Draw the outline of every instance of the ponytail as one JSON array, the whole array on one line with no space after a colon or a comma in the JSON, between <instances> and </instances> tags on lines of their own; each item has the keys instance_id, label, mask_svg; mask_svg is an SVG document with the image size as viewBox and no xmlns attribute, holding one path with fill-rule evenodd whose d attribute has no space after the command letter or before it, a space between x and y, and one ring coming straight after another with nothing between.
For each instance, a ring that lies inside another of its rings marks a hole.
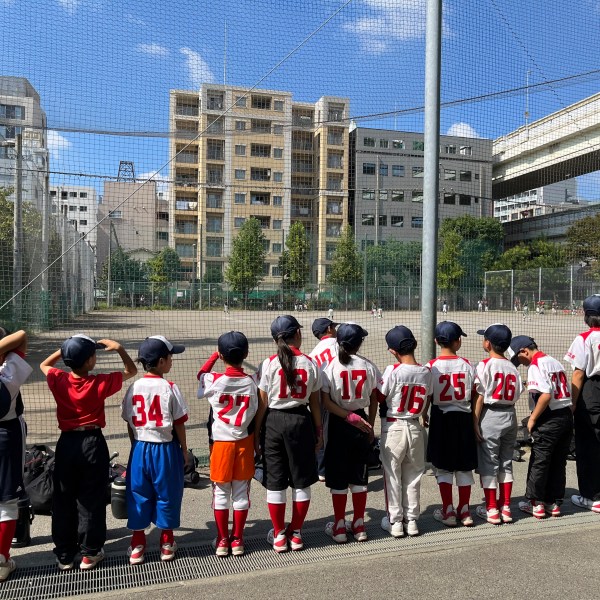
<instances>
[{"instance_id":1,"label":"ponytail","mask_svg":"<svg viewBox=\"0 0 600 600\"><path fill-rule=\"evenodd\" d=\"M343 365L347 365L351 360L353 355L357 353L360 347L354 348L350 347L346 342L342 342L338 344L338 356L339 362Z\"/></svg>"},{"instance_id":2,"label":"ponytail","mask_svg":"<svg viewBox=\"0 0 600 600\"><path fill-rule=\"evenodd\" d=\"M277 355L287 383L288 388L291 390L294 386L296 377L294 372L293 363L293 359L294 355L287 342L283 337L277 337Z\"/></svg>"}]
</instances>

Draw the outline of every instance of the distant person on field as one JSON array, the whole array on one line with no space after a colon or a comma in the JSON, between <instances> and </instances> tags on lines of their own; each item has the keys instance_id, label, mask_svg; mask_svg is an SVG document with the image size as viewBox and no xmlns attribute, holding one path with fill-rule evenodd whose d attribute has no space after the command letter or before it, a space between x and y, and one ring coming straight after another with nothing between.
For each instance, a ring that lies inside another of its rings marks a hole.
<instances>
[{"instance_id":1,"label":"distant person on field","mask_svg":"<svg viewBox=\"0 0 600 600\"><path fill-rule=\"evenodd\" d=\"M334 310L333 303L331 302L329 303L328 312L328 318L332 320L333 320L333 308Z\"/></svg>"}]
</instances>

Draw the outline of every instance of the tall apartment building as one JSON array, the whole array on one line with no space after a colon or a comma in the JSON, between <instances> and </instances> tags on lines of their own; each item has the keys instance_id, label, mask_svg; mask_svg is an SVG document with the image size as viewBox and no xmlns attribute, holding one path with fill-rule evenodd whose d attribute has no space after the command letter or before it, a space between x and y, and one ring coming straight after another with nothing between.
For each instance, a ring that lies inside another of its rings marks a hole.
<instances>
[{"instance_id":1,"label":"tall apartment building","mask_svg":"<svg viewBox=\"0 0 600 600\"><path fill-rule=\"evenodd\" d=\"M0 76L0 188L15 188L16 180L16 142L18 134L22 134L22 200L34 204L41 212L44 192L48 185L49 161L46 129L46 116L41 107L40 96L27 79L19 77Z\"/></svg>"},{"instance_id":2,"label":"tall apartment building","mask_svg":"<svg viewBox=\"0 0 600 600\"><path fill-rule=\"evenodd\" d=\"M98 204L96 191L93 187L89 187L69 185L50 186L50 197L52 202L52 206L51 210L53 215L63 215L75 229L83 236L89 244L95 251L97 243L97 228L96 230Z\"/></svg>"},{"instance_id":3,"label":"tall apartment building","mask_svg":"<svg viewBox=\"0 0 600 600\"><path fill-rule=\"evenodd\" d=\"M297 221L303 223L311 242L311 282L324 282L337 240L348 218L349 101L343 98L324 96L315 103L295 102L290 92L248 89L234 86L203 84L199 92L172 90L170 96L171 164L170 245L175 248L190 273L196 272L199 277L212 271L223 272L232 248L232 241L244 221L250 217L258 218L266 238L265 283L280 284L281 278L278 263L290 225Z\"/></svg>"},{"instance_id":4,"label":"tall apartment building","mask_svg":"<svg viewBox=\"0 0 600 600\"><path fill-rule=\"evenodd\" d=\"M357 127L350 132L350 150L353 157L353 166L350 173L350 189L351 223L354 228L356 239L361 248L390 240L405 241L421 241L423 220L424 135L419 133L405 132ZM487 139L440 136L439 163L439 221L467 214L480 217L492 217L491 184L492 141Z\"/></svg>"}]
</instances>

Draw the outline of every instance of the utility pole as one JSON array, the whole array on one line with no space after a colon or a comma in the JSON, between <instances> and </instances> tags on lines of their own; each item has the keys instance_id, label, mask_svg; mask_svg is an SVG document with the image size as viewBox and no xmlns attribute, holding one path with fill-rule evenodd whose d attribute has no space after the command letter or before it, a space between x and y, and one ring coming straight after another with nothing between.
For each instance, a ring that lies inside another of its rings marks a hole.
<instances>
[{"instance_id":1,"label":"utility pole","mask_svg":"<svg viewBox=\"0 0 600 600\"><path fill-rule=\"evenodd\" d=\"M22 216L22 162L23 158L22 137L22 132L16 135L16 162L15 185L13 236L13 319L16 324L20 324L22 303L20 293L22 285L23 243Z\"/></svg>"}]
</instances>

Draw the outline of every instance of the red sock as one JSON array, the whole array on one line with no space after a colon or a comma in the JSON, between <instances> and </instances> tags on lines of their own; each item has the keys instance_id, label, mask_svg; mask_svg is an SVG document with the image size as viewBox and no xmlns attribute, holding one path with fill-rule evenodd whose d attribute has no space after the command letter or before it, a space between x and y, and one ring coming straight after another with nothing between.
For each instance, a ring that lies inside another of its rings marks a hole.
<instances>
[{"instance_id":1,"label":"red sock","mask_svg":"<svg viewBox=\"0 0 600 600\"><path fill-rule=\"evenodd\" d=\"M217 529L218 539L229 538L229 509L214 509L214 515L216 523Z\"/></svg>"},{"instance_id":2,"label":"red sock","mask_svg":"<svg viewBox=\"0 0 600 600\"><path fill-rule=\"evenodd\" d=\"M131 548L135 548L138 546L146 547L146 536L144 530L134 530L131 542Z\"/></svg>"},{"instance_id":3,"label":"red sock","mask_svg":"<svg viewBox=\"0 0 600 600\"><path fill-rule=\"evenodd\" d=\"M15 534L17 522L16 520L9 520L0 522L0 553L8 560L10 553L11 544Z\"/></svg>"},{"instance_id":4,"label":"red sock","mask_svg":"<svg viewBox=\"0 0 600 600\"><path fill-rule=\"evenodd\" d=\"M248 509L243 510L233 510L233 527L232 536L237 538L242 539L245 525L248 513Z\"/></svg>"},{"instance_id":5,"label":"red sock","mask_svg":"<svg viewBox=\"0 0 600 600\"><path fill-rule=\"evenodd\" d=\"M470 501L471 489L471 485L465 486L458 486L459 496L459 502L458 504L459 510L463 510L463 508L466 504L467 508L468 508Z\"/></svg>"},{"instance_id":6,"label":"red sock","mask_svg":"<svg viewBox=\"0 0 600 600\"><path fill-rule=\"evenodd\" d=\"M301 529L306 517L310 504L310 500L308 501L293 501L292 516L289 528L291 532L292 531L297 531Z\"/></svg>"},{"instance_id":7,"label":"red sock","mask_svg":"<svg viewBox=\"0 0 600 600\"><path fill-rule=\"evenodd\" d=\"M453 504L452 493L452 483L438 483L441 496L443 508L443 511L445 514L449 506Z\"/></svg>"},{"instance_id":8,"label":"red sock","mask_svg":"<svg viewBox=\"0 0 600 600\"><path fill-rule=\"evenodd\" d=\"M496 492L496 488L484 488L485 501L486 505L486 510L497 509Z\"/></svg>"},{"instance_id":9,"label":"red sock","mask_svg":"<svg viewBox=\"0 0 600 600\"><path fill-rule=\"evenodd\" d=\"M364 492L352 493L352 499L354 512L353 519L353 524L359 519L364 519L366 505L367 499L367 491Z\"/></svg>"},{"instance_id":10,"label":"red sock","mask_svg":"<svg viewBox=\"0 0 600 600\"><path fill-rule=\"evenodd\" d=\"M341 520L345 519L346 506L347 500L347 494L332 494L332 498L334 513L334 519L336 524Z\"/></svg>"},{"instance_id":11,"label":"red sock","mask_svg":"<svg viewBox=\"0 0 600 600\"><path fill-rule=\"evenodd\" d=\"M274 534L277 535L281 531L285 529L285 515L286 505L285 503L281 504L268 503L268 507L270 516L273 526L274 530Z\"/></svg>"},{"instance_id":12,"label":"red sock","mask_svg":"<svg viewBox=\"0 0 600 600\"><path fill-rule=\"evenodd\" d=\"M499 503L500 507L510 505L511 496L513 483L511 482L505 482L499 484L500 488L500 498Z\"/></svg>"},{"instance_id":13,"label":"red sock","mask_svg":"<svg viewBox=\"0 0 600 600\"><path fill-rule=\"evenodd\" d=\"M173 545L174 541L174 534L172 529L163 529L161 533L160 540L161 547L164 544L169 544Z\"/></svg>"}]
</instances>

